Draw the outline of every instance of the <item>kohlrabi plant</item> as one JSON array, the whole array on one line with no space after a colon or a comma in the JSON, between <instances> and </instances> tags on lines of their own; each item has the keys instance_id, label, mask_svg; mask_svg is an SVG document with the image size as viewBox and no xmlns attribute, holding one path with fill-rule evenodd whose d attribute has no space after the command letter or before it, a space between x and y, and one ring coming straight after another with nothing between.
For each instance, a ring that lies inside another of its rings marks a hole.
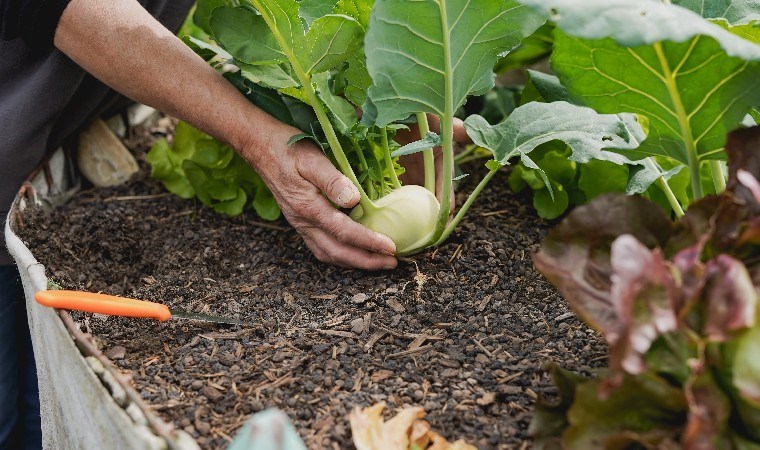
<instances>
[{"instance_id":1,"label":"kohlrabi plant","mask_svg":"<svg viewBox=\"0 0 760 450\"><path fill-rule=\"evenodd\" d=\"M494 65L504 59L529 36L539 39L550 30L541 14L515 1L469 0L376 0L259 0L229 1L201 1L194 18L213 40L190 39L186 41L201 55L221 70L250 100L274 116L302 130L289 143L308 138L316 143L361 192L360 203L349 215L357 221L394 239L399 254L409 254L442 243L453 231L475 199L500 168L516 160L535 170L550 187L546 174L528 155L541 144L558 140L567 143L568 157L581 163L600 158L627 162L627 158L607 149L634 150L647 137L634 114L601 115L588 108L564 102L531 102L514 109L502 122L492 124L478 114L465 119L466 131L478 146L492 154L485 176L451 221L448 207L454 180L454 117L470 96L483 96L494 88ZM424 162L424 186L402 186L398 176L404 173L403 157L421 151ZM412 125L418 126L421 140L400 147L394 140L397 131ZM442 146L443 174L436 174L432 148ZM428 125L428 114L440 118L440 132L432 133ZM443 186L440 200L434 194L437 180Z\"/></svg>"},{"instance_id":2,"label":"kohlrabi plant","mask_svg":"<svg viewBox=\"0 0 760 450\"><path fill-rule=\"evenodd\" d=\"M609 346L609 367L592 379L568 372L555 365L549 365L559 392L558 401L539 401L530 430L537 448L579 450L643 448L701 450L752 450L760 447L760 231L760 127L735 131L728 140L727 151L730 172L725 192L696 201L678 222L672 223L658 206L641 197L609 194L573 211L557 228L550 232L534 260L537 268L556 286L578 315L605 337Z\"/></svg>"},{"instance_id":3,"label":"kohlrabi plant","mask_svg":"<svg viewBox=\"0 0 760 450\"><path fill-rule=\"evenodd\" d=\"M679 217L691 202L725 189L725 136L729 131L754 121L751 115L760 100L760 9L755 2L725 0L709 2L694 0L522 0L523 4L533 7L553 23L551 66L569 102L590 107L600 113L634 113L640 117L649 137L638 149L619 152L628 159L627 193L632 194L646 193L668 205ZM559 95L561 91L543 88L550 96Z\"/></svg>"}]
</instances>

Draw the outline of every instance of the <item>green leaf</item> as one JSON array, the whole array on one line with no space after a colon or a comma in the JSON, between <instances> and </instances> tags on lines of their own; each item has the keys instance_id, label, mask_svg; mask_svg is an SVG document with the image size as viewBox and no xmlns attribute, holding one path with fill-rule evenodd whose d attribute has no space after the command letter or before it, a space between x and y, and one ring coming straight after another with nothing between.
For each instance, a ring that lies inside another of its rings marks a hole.
<instances>
[{"instance_id":1,"label":"green leaf","mask_svg":"<svg viewBox=\"0 0 760 450\"><path fill-rule=\"evenodd\" d=\"M522 105L535 101L545 102L549 103L557 101L564 101L572 104L572 102L568 93L564 86L560 83L559 79L555 76L532 70L527 70L528 81L524 88L520 103Z\"/></svg>"},{"instance_id":2,"label":"green leaf","mask_svg":"<svg viewBox=\"0 0 760 450\"><path fill-rule=\"evenodd\" d=\"M526 154L542 144L558 139L568 144L573 152L570 159L577 162L584 163L594 159L608 160L620 164L630 162L626 157L604 149L632 149L637 147L644 138L643 132L634 115L627 114L609 115L601 115L589 108L580 107L565 102L543 103L533 102L518 108L503 122L493 127L480 116L470 116L465 121L465 129L476 144L494 152L495 159L505 165L512 157Z\"/></svg>"},{"instance_id":3,"label":"green leaf","mask_svg":"<svg viewBox=\"0 0 760 450\"><path fill-rule=\"evenodd\" d=\"M255 84L272 89L298 88L300 84L293 72L292 67L287 63L271 65L251 65L245 64L237 60L236 63L241 70L241 76Z\"/></svg>"},{"instance_id":4,"label":"green leaf","mask_svg":"<svg viewBox=\"0 0 760 450\"><path fill-rule=\"evenodd\" d=\"M332 69L345 62L356 53L361 44L364 33L363 27L354 19L348 16L331 14L315 20L306 35L306 39L308 46L311 60L309 65L305 68L307 73L320 73Z\"/></svg>"},{"instance_id":5,"label":"green leaf","mask_svg":"<svg viewBox=\"0 0 760 450\"><path fill-rule=\"evenodd\" d=\"M557 387L558 398L554 401L548 401L543 398L539 398L536 403L534 416L529 426L528 432L534 440L534 449L539 450L551 450L562 448L561 439L563 433L570 425L567 419L567 413L574 402L576 389L580 385L587 381L582 376L561 368L557 363L548 363L542 366L542 370L550 372L553 384Z\"/></svg>"},{"instance_id":6,"label":"green leaf","mask_svg":"<svg viewBox=\"0 0 760 450\"><path fill-rule=\"evenodd\" d=\"M678 5L691 10L699 14L705 18L723 18L734 24L742 24L754 20L760 20L760 2L755 0L673 0L673 5Z\"/></svg>"},{"instance_id":7,"label":"green leaf","mask_svg":"<svg viewBox=\"0 0 760 450\"><path fill-rule=\"evenodd\" d=\"M196 152L192 155L191 160L200 165L209 169L226 167L233 158L234 152L231 148L214 139L208 138L200 140L196 143Z\"/></svg>"},{"instance_id":8,"label":"green leaf","mask_svg":"<svg viewBox=\"0 0 760 450\"><path fill-rule=\"evenodd\" d=\"M267 188L262 181L256 190L256 195L253 201L252 205L258 216L267 221L273 221L278 219L281 214L280 208L271 192Z\"/></svg>"},{"instance_id":9,"label":"green leaf","mask_svg":"<svg viewBox=\"0 0 760 450\"><path fill-rule=\"evenodd\" d=\"M210 27L209 22L212 11L216 8L222 6L227 6L230 2L227 0L196 0L196 8L193 14L193 22L207 34L212 35L213 33Z\"/></svg>"},{"instance_id":10,"label":"green leaf","mask_svg":"<svg viewBox=\"0 0 760 450\"><path fill-rule=\"evenodd\" d=\"M733 385L738 391L741 397L747 402L755 407L760 409L760 326L756 326L744 332L737 342L733 363Z\"/></svg>"},{"instance_id":11,"label":"green leaf","mask_svg":"<svg viewBox=\"0 0 760 450\"><path fill-rule=\"evenodd\" d=\"M598 160L593 160L579 166L578 188L584 193L586 201L590 201L600 195L612 192L625 192L629 171L629 167L625 165L619 165L611 162ZM640 166L629 166L634 169Z\"/></svg>"},{"instance_id":12,"label":"green leaf","mask_svg":"<svg viewBox=\"0 0 760 450\"><path fill-rule=\"evenodd\" d=\"M197 54L202 57L205 61L209 61L217 56L225 60L231 60L232 56L227 51L216 45L196 38L191 36L183 36L183 41L187 45Z\"/></svg>"},{"instance_id":13,"label":"green leaf","mask_svg":"<svg viewBox=\"0 0 760 450\"><path fill-rule=\"evenodd\" d=\"M305 20L309 27L319 18L331 13L336 5L337 0L300 0L299 16Z\"/></svg>"},{"instance_id":14,"label":"green leaf","mask_svg":"<svg viewBox=\"0 0 760 450\"><path fill-rule=\"evenodd\" d=\"M562 185L550 179L552 190L542 189L535 191L533 199L533 204L539 216L544 219L550 220L555 219L564 213L567 209L569 205L569 199L568 194Z\"/></svg>"},{"instance_id":15,"label":"green leaf","mask_svg":"<svg viewBox=\"0 0 760 450\"><path fill-rule=\"evenodd\" d=\"M357 51L348 61L348 66L345 72L346 85L344 94L348 100L357 106L361 107L365 102L367 98L367 91L372 84L372 80L367 70L363 51Z\"/></svg>"},{"instance_id":16,"label":"green leaf","mask_svg":"<svg viewBox=\"0 0 760 450\"><path fill-rule=\"evenodd\" d=\"M373 0L339 0L333 11L334 14L343 14L353 18L359 22L365 30L368 28L373 3Z\"/></svg>"},{"instance_id":17,"label":"green leaf","mask_svg":"<svg viewBox=\"0 0 760 450\"><path fill-rule=\"evenodd\" d=\"M335 96L331 91L329 84L329 73L321 73L313 77L317 93L320 99L327 108L331 121L338 131L345 136L349 136L352 129L358 122L358 116L353 105L341 97Z\"/></svg>"},{"instance_id":18,"label":"green leaf","mask_svg":"<svg viewBox=\"0 0 760 450\"><path fill-rule=\"evenodd\" d=\"M726 132L737 127L751 106L760 101L760 77L756 76L760 63L760 47L738 37L686 9L654 1L632 2L625 0L524 0L554 18L561 31L555 31L555 45L552 60L553 68L573 98L603 113L633 112L648 117L650 124L649 139L635 152L630 153L632 158L655 155L667 156L692 167L697 160L724 158L723 149Z\"/></svg>"},{"instance_id":19,"label":"green leaf","mask_svg":"<svg viewBox=\"0 0 760 450\"><path fill-rule=\"evenodd\" d=\"M266 22L275 38L277 44L276 48L288 54L291 64L297 64L304 72L311 64L311 57L305 36L304 28L299 16L299 3L294 0L250 0L251 4L257 9Z\"/></svg>"},{"instance_id":20,"label":"green leaf","mask_svg":"<svg viewBox=\"0 0 760 450\"><path fill-rule=\"evenodd\" d=\"M669 180L680 172L686 166L679 164L669 170L664 169L649 158L644 160L642 165L634 166L631 167L628 175L628 181L625 190L629 195L641 194L647 191L656 180L661 177L665 180Z\"/></svg>"},{"instance_id":21,"label":"green leaf","mask_svg":"<svg viewBox=\"0 0 760 450\"><path fill-rule=\"evenodd\" d=\"M532 34L524 39L518 47L499 60L494 70L497 73L502 73L511 69L518 69L533 64L537 63L546 58L551 54L553 41L552 33L555 27L550 23L546 23L540 27Z\"/></svg>"},{"instance_id":22,"label":"green leaf","mask_svg":"<svg viewBox=\"0 0 760 450\"><path fill-rule=\"evenodd\" d=\"M191 160L185 160L182 164L182 169L183 169L188 181L195 191L197 197L205 206L212 206L213 200L206 189L206 182L210 179L209 174L204 168Z\"/></svg>"},{"instance_id":23,"label":"green leaf","mask_svg":"<svg viewBox=\"0 0 760 450\"><path fill-rule=\"evenodd\" d=\"M511 0L498 1L488 0L425 0L421 1L385 0L374 5L365 42L368 70L374 83L369 90L368 95L377 112L376 123L381 127L417 112L428 112L443 116L451 116L464 102L467 96L483 94L494 86L492 70L498 55L517 46L522 39L537 29L544 21L535 13Z\"/></svg>"},{"instance_id":24,"label":"green leaf","mask_svg":"<svg viewBox=\"0 0 760 450\"><path fill-rule=\"evenodd\" d=\"M290 125L295 126L296 124L290 110L280 94L275 90L260 86L258 84L250 82L243 71L242 73L228 73L224 74L225 78L233 84L247 99L267 113L282 122Z\"/></svg>"},{"instance_id":25,"label":"green leaf","mask_svg":"<svg viewBox=\"0 0 760 450\"><path fill-rule=\"evenodd\" d=\"M235 196L231 200L219 202L213 205L213 209L217 212L229 216L237 216L241 214L247 202L247 196L245 192L242 188L238 188Z\"/></svg>"},{"instance_id":26,"label":"green leaf","mask_svg":"<svg viewBox=\"0 0 760 450\"><path fill-rule=\"evenodd\" d=\"M487 93L482 97L484 104L482 109L479 114L492 124L496 124L500 122L510 115L518 105L517 104L516 97L519 95L516 89L508 87L497 87Z\"/></svg>"},{"instance_id":27,"label":"green leaf","mask_svg":"<svg viewBox=\"0 0 760 450\"><path fill-rule=\"evenodd\" d=\"M672 386L664 380L649 373L635 377L626 376L621 386L611 392L605 398L599 395L601 381L595 380L578 385L575 391L575 400L568 414L568 420L572 425L565 431L563 440L564 448L575 449L631 448L652 447L667 438L677 437L683 424L683 416L687 407L685 398L680 389Z\"/></svg>"},{"instance_id":28,"label":"green leaf","mask_svg":"<svg viewBox=\"0 0 760 450\"><path fill-rule=\"evenodd\" d=\"M536 160L537 164L542 168L549 178L562 185L568 186L575 181L578 164L568 159L569 151L565 151L566 146L562 145L562 151L552 150L545 153L540 159Z\"/></svg>"},{"instance_id":29,"label":"green leaf","mask_svg":"<svg viewBox=\"0 0 760 450\"><path fill-rule=\"evenodd\" d=\"M180 121L175 128L174 140L171 153L177 156L177 160L188 159L192 156L195 151L195 146L196 142L206 137L204 133L196 129L187 123L182 121Z\"/></svg>"},{"instance_id":30,"label":"green leaf","mask_svg":"<svg viewBox=\"0 0 760 450\"><path fill-rule=\"evenodd\" d=\"M161 139L155 142L155 143L145 157L146 161L151 165L151 176L158 179L162 179L168 177L173 171L174 167L170 159L169 154L171 150L166 139Z\"/></svg>"},{"instance_id":31,"label":"green leaf","mask_svg":"<svg viewBox=\"0 0 760 450\"><path fill-rule=\"evenodd\" d=\"M222 47L238 60L251 65L267 65L287 62L287 57L280 48L273 34L268 27L263 17L246 8L220 7L213 10L209 23L215 38Z\"/></svg>"},{"instance_id":32,"label":"green leaf","mask_svg":"<svg viewBox=\"0 0 760 450\"><path fill-rule=\"evenodd\" d=\"M394 158L409 155L434 148L441 145L442 139L437 133L428 132L424 139L407 144L394 151L391 155Z\"/></svg>"}]
</instances>

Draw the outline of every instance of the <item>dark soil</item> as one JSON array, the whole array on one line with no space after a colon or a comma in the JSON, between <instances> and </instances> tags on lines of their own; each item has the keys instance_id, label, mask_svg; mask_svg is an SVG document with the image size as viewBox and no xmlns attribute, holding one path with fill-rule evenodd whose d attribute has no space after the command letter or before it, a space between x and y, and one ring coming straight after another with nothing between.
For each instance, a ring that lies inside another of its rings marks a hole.
<instances>
[{"instance_id":1,"label":"dark soil","mask_svg":"<svg viewBox=\"0 0 760 450\"><path fill-rule=\"evenodd\" d=\"M195 436L203 448L223 448L250 414L274 405L289 414L304 440L312 449L352 449L347 413L354 407L386 401L390 410L412 405L423 405L433 428L451 440L463 438L483 449L529 448L527 430L536 396L553 394L548 378L539 370L543 361L553 360L570 369L585 372L604 363L605 346L598 335L577 320L553 288L534 270L530 259L550 225L537 218L524 199L517 198L508 190L506 173L496 177L452 238L440 248L404 262L392 273L369 273L339 269L319 263L286 222L263 223L253 215L232 219L221 217L194 202L169 196L143 171L138 179L121 188L83 191L59 211L27 228L24 237L54 280L64 286L152 300L190 311L241 318L249 325L238 327L179 321L161 323L81 314L76 317L121 369L133 375L135 387L160 416ZM131 142L141 154L152 138L140 135ZM460 191L468 192L472 184L464 184Z\"/></svg>"}]
</instances>

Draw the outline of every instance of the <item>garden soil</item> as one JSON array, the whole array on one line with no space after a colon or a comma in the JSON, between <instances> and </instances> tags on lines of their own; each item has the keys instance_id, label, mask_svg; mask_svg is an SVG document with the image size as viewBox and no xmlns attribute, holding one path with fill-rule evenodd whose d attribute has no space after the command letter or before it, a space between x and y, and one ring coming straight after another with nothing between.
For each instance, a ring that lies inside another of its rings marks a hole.
<instances>
[{"instance_id":1,"label":"garden soil","mask_svg":"<svg viewBox=\"0 0 760 450\"><path fill-rule=\"evenodd\" d=\"M551 224L537 218L528 201L509 192L506 171L495 178L449 241L439 248L402 261L396 271L371 273L340 269L318 262L284 220L267 224L250 213L238 218L223 218L197 203L167 195L160 184L150 179L143 156L151 141L171 127L164 121L150 130L137 130L127 142L141 160L142 172L125 187L85 190L47 218L31 213L22 236L40 261L46 265L50 277L62 286L157 301L182 310L240 318L245 326L223 326L200 322L136 320L77 313L74 317L122 371L129 373L139 394L164 419L196 437L202 448L224 448L249 416L271 406L287 412L310 449L352 449L348 412L384 400L391 412L405 406L421 405L434 429L452 441L461 438L483 449L529 449L528 427L536 397L554 395L548 377L540 371L542 363L555 360L567 368L586 373L605 364L606 349L599 335L580 323L554 289L532 266L531 258ZM476 163L459 189L467 193L477 180L480 169Z\"/></svg>"}]
</instances>

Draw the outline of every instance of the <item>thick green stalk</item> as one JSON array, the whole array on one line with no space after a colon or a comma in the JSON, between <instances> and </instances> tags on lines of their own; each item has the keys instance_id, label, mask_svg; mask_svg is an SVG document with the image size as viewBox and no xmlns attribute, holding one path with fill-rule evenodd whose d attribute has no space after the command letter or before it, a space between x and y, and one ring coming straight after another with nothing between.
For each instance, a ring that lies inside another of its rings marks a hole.
<instances>
[{"instance_id":1,"label":"thick green stalk","mask_svg":"<svg viewBox=\"0 0 760 450\"><path fill-rule=\"evenodd\" d=\"M665 194L670 205L673 209L678 219L684 216L684 211L678 200L669 185L667 181L664 177L659 177L655 182L658 186Z\"/></svg>"},{"instance_id":2,"label":"thick green stalk","mask_svg":"<svg viewBox=\"0 0 760 450\"><path fill-rule=\"evenodd\" d=\"M657 42L653 46L659 60L663 73L663 79L675 109L682 137L684 141L689 169L692 191L695 201L703 197L703 193L700 174L700 164L690 122L676 85L675 76L670 67L662 47L662 43Z\"/></svg>"},{"instance_id":3,"label":"thick green stalk","mask_svg":"<svg viewBox=\"0 0 760 450\"><path fill-rule=\"evenodd\" d=\"M439 245L446 240L458 225L466 214L473 203L485 187L499 170L496 170L490 170L488 174L483 179L473 191L468 198L454 218L451 223L449 223L444 232L434 245Z\"/></svg>"},{"instance_id":4,"label":"thick green stalk","mask_svg":"<svg viewBox=\"0 0 760 450\"><path fill-rule=\"evenodd\" d=\"M290 63L321 125L340 169L351 181L357 188L360 194L360 203L365 211L373 211L377 209L376 205L370 200L357 178L344 152L322 103L315 92L310 75L306 73L293 52L278 29L271 16L265 13L267 11L259 0L250 0L264 19Z\"/></svg>"},{"instance_id":5,"label":"thick green stalk","mask_svg":"<svg viewBox=\"0 0 760 450\"><path fill-rule=\"evenodd\" d=\"M382 135L381 140L384 159L386 164L390 179L394 187L397 188L401 187L401 184L396 173L391 153L387 136L387 128L382 128Z\"/></svg>"},{"instance_id":6,"label":"thick green stalk","mask_svg":"<svg viewBox=\"0 0 760 450\"><path fill-rule=\"evenodd\" d=\"M435 161L433 149L423 150L424 178L424 187L434 194L435 194L435 186L436 182L435 175ZM425 139L430 130L426 112L421 112L416 114L417 121L421 139Z\"/></svg>"},{"instance_id":7,"label":"thick green stalk","mask_svg":"<svg viewBox=\"0 0 760 450\"><path fill-rule=\"evenodd\" d=\"M442 173L442 186L440 204L441 205L433 236L430 245L437 243L445 231L449 216L449 205L451 200L452 180L452 175L454 171L453 150L453 120L455 111L454 106L453 71L452 64L450 31L448 31L448 23L446 2L441 0L440 4L441 20L442 29L447 31L443 33L442 46L444 50L444 66L445 82L444 91L445 105L444 114L441 118L441 131L443 156Z\"/></svg>"},{"instance_id":8,"label":"thick green stalk","mask_svg":"<svg viewBox=\"0 0 760 450\"><path fill-rule=\"evenodd\" d=\"M717 195L724 192L726 188L726 181L723 169L722 161L716 160L710 161L710 165L712 176Z\"/></svg>"}]
</instances>

